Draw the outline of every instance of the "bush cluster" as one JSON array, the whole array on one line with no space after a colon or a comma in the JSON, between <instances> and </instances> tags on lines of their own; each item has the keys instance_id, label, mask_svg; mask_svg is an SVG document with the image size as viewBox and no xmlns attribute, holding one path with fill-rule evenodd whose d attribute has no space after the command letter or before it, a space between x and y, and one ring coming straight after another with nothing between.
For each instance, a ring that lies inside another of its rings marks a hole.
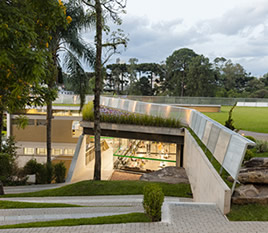
<instances>
[{"instance_id":1,"label":"bush cluster","mask_svg":"<svg viewBox=\"0 0 268 233\"><path fill-rule=\"evenodd\" d=\"M58 163L54 165L49 166L46 164L42 164L37 162L36 159L30 159L26 164L23 169L25 174L28 175L35 174L36 176L36 184L42 184L51 183L52 180L55 180L56 183L61 183L65 181L66 168L63 162Z\"/></svg>"},{"instance_id":2,"label":"bush cluster","mask_svg":"<svg viewBox=\"0 0 268 233\"><path fill-rule=\"evenodd\" d=\"M14 137L9 137L3 144L1 149L2 149L1 153L0 154L0 181L5 185L16 185L25 184L26 180L23 176L21 169L18 168L16 162L15 163L16 157L16 149Z\"/></svg>"},{"instance_id":3,"label":"bush cluster","mask_svg":"<svg viewBox=\"0 0 268 233\"><path fill-rule=\"evenodd\" d=\"M246 138L256 143L256 139L254 137L250 136L243 136Z\"/></svg>"},{"instance_id":4,"label":"bush cluster","mask_svg":"<svg viewBox=\"0 0 268 233\"><path fill-rule=\"evenodd\" d=\"M244 157L244 162L247 161L248 161L255 156L254 155L254 154L251 150L247 149Z\"/></svg>"},{"instance_id":5,"label":"bush cluster","mask_svg":"<svg viewBox=\"0 0 268 233\"><path fill-rule=\"evenodd\" d=\"M181 124L179 120L168 118L164 118L157 116L148 115L142 114L132 113L121 110L120 111L121 115L115 110L108 108L110 109L109 113L101 113L100 118L101 122L105 122L121 124L131 124L149 126L162 127L166 127L177 128L181 127ZM94 115L93 102L91 101L83 107L82 113L83 115L83 119L89 121L94 121Z\"/></svg>"},{"instance_id":6,"label":"bush cluster","mask_svg":"<svg viewBox=\"0 0 268 233\"><path fill-rule=\"evenodd\" d=\"M143 205L145 212L148 216L153 222L160 221L161 221L161 210L164 199L164 194L162 191L161 187L155 184L151 184L144 187L144 194Z\"/></svg>"},{"instance_id":7,"label":"bush cluster","mask_svg":"<svg viewBox=\"0 0 268 233\"><path fill-rule=\"evenodd\" d=\"M255 146L257 154L258 153L263 153L268 152L268 142L266 141L257 140L256 142L256 146Z\"/></svg>"}]
</instances>

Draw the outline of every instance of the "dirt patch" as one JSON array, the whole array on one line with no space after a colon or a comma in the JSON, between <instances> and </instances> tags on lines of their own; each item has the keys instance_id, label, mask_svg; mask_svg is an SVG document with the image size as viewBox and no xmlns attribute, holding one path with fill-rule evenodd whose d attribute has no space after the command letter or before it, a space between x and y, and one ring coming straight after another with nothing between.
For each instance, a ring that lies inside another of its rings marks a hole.
<instances>
[{"instance_id":1,"label":"dirt patch","mask_svg":"<svg viewBox=\"0 0 268 233\"><path fill-rule=\"evenodd\" d=\"M134 174L125 172L115 171L114 170L113 176L112 174L111 180L139 180L141 176L140 174Z\"/></svg>"},{"instance_id":2,"label":"dirt patch","mask_svg":"<svg viewBox=\"0 0 268 233\"><path fill-rule=\"evenodd\" d=\"M184 183L189 184L189 181L186 173L184 168L176 167L166 167L162 169L154 172L143 174L140 180L154 182L162 182L175 184L180 183Z\"/></svg>"}]
</instances>

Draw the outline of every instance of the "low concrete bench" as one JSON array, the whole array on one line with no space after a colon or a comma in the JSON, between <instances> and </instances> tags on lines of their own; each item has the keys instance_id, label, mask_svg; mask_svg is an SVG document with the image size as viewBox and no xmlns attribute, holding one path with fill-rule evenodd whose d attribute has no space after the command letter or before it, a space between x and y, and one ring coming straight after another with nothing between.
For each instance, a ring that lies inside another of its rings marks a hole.
<instances>
[{"instance_id":1,"label":"low concrete bench","mask_svg":"<svg viewBox=\"0 0 268 233\"><path fill-rule=\"evenodd\" d=\"M194 109L200 112L220 112L221 110L221 105L207 105L191 104L171 104L171 106L180 107L182 107Z\"/></svg>"},{"instance_id":2,"label":"low concrete bench","mask_svg":"<svg viewBox=\"0 0 268 233\"><path fill-rule=\"evenodd\" d=\"M266 102L239 102L238 101L237 106L244 107L268 107L268 103Z\"/></svg>"}]
</instances>

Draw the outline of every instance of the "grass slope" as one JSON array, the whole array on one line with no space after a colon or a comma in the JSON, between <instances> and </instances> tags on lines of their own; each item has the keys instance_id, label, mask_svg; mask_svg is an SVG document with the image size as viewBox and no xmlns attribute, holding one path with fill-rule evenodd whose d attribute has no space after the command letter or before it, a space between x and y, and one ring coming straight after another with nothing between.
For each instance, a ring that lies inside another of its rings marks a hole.
<instances>
[{"instance_id":1,"label":"grass slope","mask_svg":"<svg viewBox=\"0 0 268 233\"><path fill-rule=\"evenodd\" d=\"M268 133L268 108L260 107L235 107L234 111L233 109L233 114L234 124L237 129L247 130L250 131L264 133ZM226 120L228 119L228 115L229 111L231 108L231 106L222 106L221 108L221 112L219 113L204 113L204 114L213 119L224 125Z\"/></svg>"},{"instance_id":2,"label":"grass slope","mask_svg":"<svg viewBox=\"0 0 268 233\"><path fill-rule=\"evenodd\" d=\"M0 226L0 229L21 228L26 228L43 227L47 227L68 226L86 225L107 224L125 223L142 222L151 222L148 216L143 213L133 213L129 214L126 214L110 216L98 217L92 218L70 219L57 220L53 221L39 222L26 223L10 225L6 225Z\"/></svg>"},{"instance_id":3,"label":"grass slope","mask_svg":"<svg viewBox=\"0 0 268 233\"><path fill-rule=\"evenodd\" d=\"M84 181L64 186L59 188L29 193L12 194L8 194L1 197L34 197L57 196L84 196L107 195L132 195L143 194L143 189L145 185L149 184L149 182L141 181ZM191 189L189 184L177 184L157 183L162 189L165 195L166 196L191 197Z\"/></svg>"},{"instance_id":4,"label":"grass slope","mask_svg":"<svg viewBox=\"0 0 268 233\"><path fill-rule=\"evenodd\" d=\"M234 205L233 203L231 210L231 211L227 216L230 221L268 221L268 205L255 204L241 205Z\"/></svg>"},{"instance_id":5,"label":"grass slope","mask_svg":"<svg viewBox=\"0 0 268 233\"><path fill-rule=\"evenodd\" d=\"M8 201L4 201L0 200L0 209L14 209L31 208L56 208L73 207L83 207L79 205L66 204L60 203L34 203L26 202Z\"/></svg>"}]
</instances>

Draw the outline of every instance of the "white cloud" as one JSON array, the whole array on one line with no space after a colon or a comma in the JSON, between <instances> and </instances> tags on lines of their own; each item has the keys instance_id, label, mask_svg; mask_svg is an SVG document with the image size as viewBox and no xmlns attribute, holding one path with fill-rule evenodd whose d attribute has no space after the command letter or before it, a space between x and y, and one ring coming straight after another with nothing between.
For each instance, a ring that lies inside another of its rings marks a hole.
<instances>
[{"instance_id":1,"label":"white cloud","mask_svg":"<svg viewBox=\"0 0 268 233\"><path fill-rule=\"evenodd\" d=\"M190 0L186 3L181 5L177 1L171 0L167 0L166 4L161 4L155 0L153 6L150 0L143 1L144 4L139 5L140 0L137 0L136 10L130 11L130 14L123 17L123 23L122 27L129 36L130 40L127 50L122 53L123 60L127 61L132 57L138 58L140 62L159 62L164 60L175 50L185 47L193 49L196 53L203 54L212 60L219 55L240 63L247 71L259 76L267 72L268 68L267 64L268 50L267 35L268 37L268 2L261 1L239 0L234 1L228 0L224 2L217 0L205 0L196 4L196 1ZM130 7L133 7L134 2L130 0ZM223 4L219 8L219 1ZM162 14L158 13L162 10ZM178 13L175 15L176 9ZM171 11L167 12L168 8Z\"/></svg>"}]
</instances>

